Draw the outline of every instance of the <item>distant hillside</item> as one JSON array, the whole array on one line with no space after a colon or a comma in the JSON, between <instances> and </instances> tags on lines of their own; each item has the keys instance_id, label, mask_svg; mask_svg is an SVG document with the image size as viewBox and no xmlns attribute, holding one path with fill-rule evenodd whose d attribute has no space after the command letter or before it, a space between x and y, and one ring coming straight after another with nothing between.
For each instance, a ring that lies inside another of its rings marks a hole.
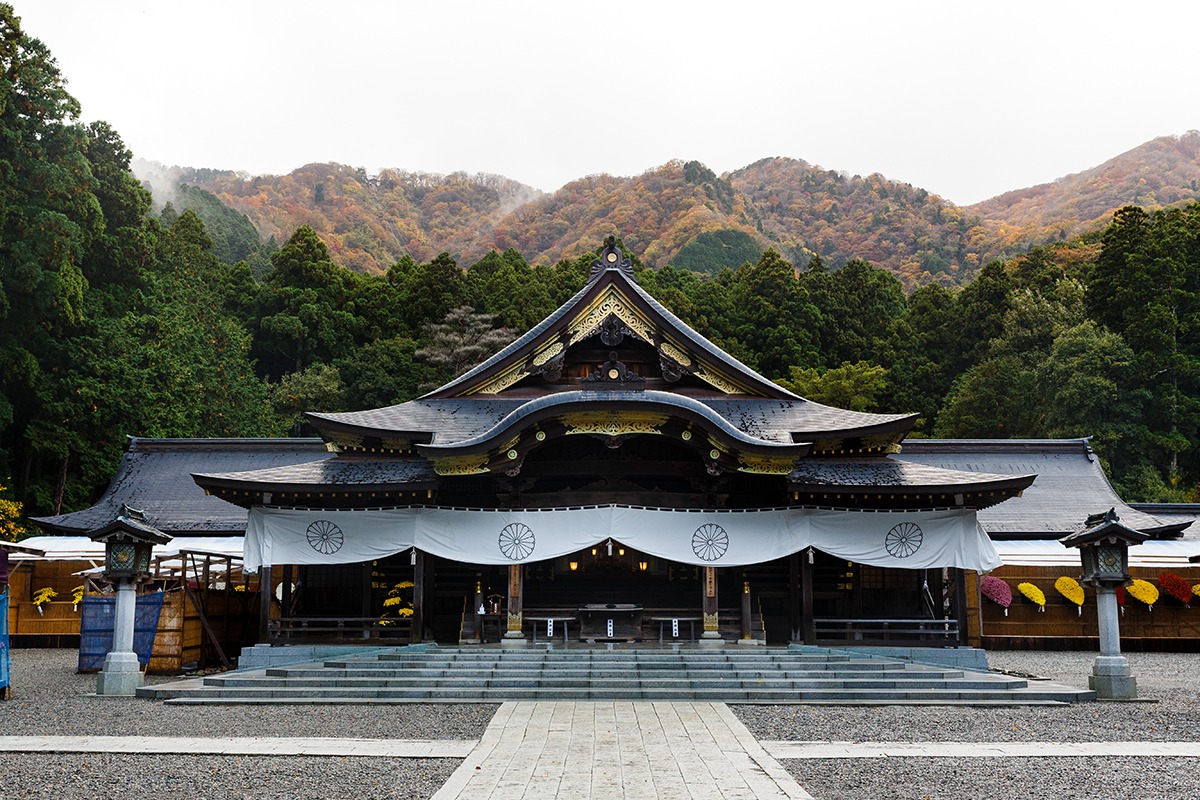
<instances>
[{"instance_id":1,"label":"distant hillside","mask_svg":"<svg viewBox=\"0 0 1200 800\"><path fill-rule=\"evenodd\" d=\"M1185 204L1200 198L1200 131L1190 131L1184 135L1159 137L1113 158L1094 168L1060 178L1054 182L1009 192L965 208L967 212L981 217L998 255L1022 251L1034 244L1059 240L1108 225L1114 210L1127 205L1137 205L1148 209Z\"/></svg>"},{"instance_id":2,"label":"distant hillside","mask_svg":"<svg viewBox=\"0 0 1200 800\"><path fill-rule=\"evenodd\" d=\"M181 181L202 187L251 219L262 237L285 241L299 227L307 224L317 231L339 265L374 274L385 271L405 253L425 263L444 250L475 260L490 248L493 227L512 210L538 198L542 192L499 175L457 173L445 176L386 169L372 176L363 170L336 164L309 164L284 176L247 176L230 172L182 170Z\"/></svg>"},{"instance_id":3,"label":"distant hillside","mask_svg":"<svg viewBox=\"0 0 1200 800\"><path fill-rule=\"evenodd\" d=\"M762 228L802 266L808 254L818 254L830 265L837 266L852 258L862 258L895 272L909 288L933 282L957 283L965 273L973 272L990 253L977 219L930 192L874 174L865 178L827 170L793 159L769 157L730 174L734 189L752 201L761 216Z\"/></svg>"},{"instance_id":4,"label":"distant hillside","mask_svg":"<svg viewBox=\"0 0 1200 800\"><path fill-rule=\"evenodd\" d=\"M908 289L933 282L960 284L988 261L1104 226L1115 209L1132 204L1152 208L1200 199L1200 133L1156 139L1089 170L1041 186L1010 192L969 207L959 207L926 190L877 175L853 176L788 158L767 158L720 177L697 161L673 161L634 177L588 176L547 194L499 175L433 174L386 170L377 175L339 164L310 164L283 176L250 176L225 171L158 168L177 182L200 187L250 219L261 237L282 241L303 224L315 228L339 263L363 272L381 273L406 253L422 263L447 250L467 267L491 249L516 248L531 263L551 263L592 249L606 234L617 233L652 268L671 263L706 272L740 264L749 252L774 245L801 268L814 253L834 269L852 258L864 258L897 274Z\"/></svg>"},{"instance_id":5,"label":"distant hillside","mask_svg":"<svg viewBox=\"0 0 1200 800\"><path fill-rule=\"evenodd\" d=\"M499 249L514 247L531 263L549 263L591 250L609 233L619 233L626 244L650 267L669 264L682 248L701 234L724 230L738 231L762 240L764 249L767 241L757 233L753 211L726 178L721 178L698 162L674 161L630 179L603 175L577 180L512 212L497 226L494 244Z\"/></svg>"}]
</instances>

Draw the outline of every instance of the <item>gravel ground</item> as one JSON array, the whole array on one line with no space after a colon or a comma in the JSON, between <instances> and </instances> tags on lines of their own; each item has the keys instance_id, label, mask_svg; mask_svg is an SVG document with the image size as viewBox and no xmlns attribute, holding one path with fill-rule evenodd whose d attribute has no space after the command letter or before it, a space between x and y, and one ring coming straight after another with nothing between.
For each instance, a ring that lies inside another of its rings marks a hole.
<instances>
[{"instance_id":1,"label":"gravel ground","mask_svg":"<svg viewBox=\"0 0 1200 800\"><path fill-rule=\"evenodd\" d=\"M1150 799L1195 798L1200 792L1200 654L1127 653L1142 699L1157 701L998 708L885 706L869 707L733 706L735 713L758 739L801 741L968 741L997 742L1197 741L1196 758L980 758L976 759L918 758L787 760L780 761L817 799L830 800L873 798L1028 800L1035 797ZM1085 687L1095 654L1083 652L993 652L988 653L992 668L1045 677L1057 683Z\"/></svg>"},{"instance_id":2,"label":"gravel ground","mask_svg":"<svg viewBox=\"0 0 1200 800\"><path fill-rule=\"evenodd\" d=\"M409 759L306 757L161 756L106 754L6 754L1 755L5 798L52 798L56 800L111 800L114 796L134 800L162 800L212 798L327 800L331 798L431 798L457 767L458 759Z\"/></svg>"},{"instance_id":3,"label":"gravel ground","mask_svg":"<svg viewBox=\"0 0 1200 800\"><path fill-rule=\"evenodd\" d=\"M831 741L1038 741L1059 742L1156 740L1197 742L1197 758L921 758L786 760L781 763L819 800L872 798L1027 800L1034 797L1190 800L1200 794L1200 654L1133 654L1128 654L1141 697L1153 703L1088 703L1069 706L1016 708L733 706L735 712L759 739L770 740ZM298 707L174 707L144 700L87 697L95 688L95 675L75 675L75 650L18 650L13 652L14 700L0 703L0 735L100 732L122 735L251 736L478 739L497 706L466 704ZM5 754L1 755L5 797L110 798L114 782L130 800L215 797L244 798L430 798L458 766L458 759L164 756L104 754ZM1044 677L1068 685L1085 686L1094 653L992 652L992 667Z\"/></svg>"},{"instance_id":4,"label":"gravel ground","mask_svg":"<svg viewBox=\"0 0 1200 800\"><path fill-rule=\"evenodd\" d=\"M118 735L219 737L228 736L479 739L498 706L479 704L402 705L398 706L182 707L133 698L103 698L86 696L95 691L96 675L76 675L77 650L13 650L13 700L0 703L0 735L68 735L79 732ZM121 797L131 800L162 800L172 798L430 798L460 764L460 759L208 756L112 754L32 754L0 753L0 782L5 798L111 799L114 785L122 785ZM178 678L149 676L147 683L168 682Z\"/></svg>"},{"instance_id":5,"label":"gravel ground","mask_svg":"<svg viewBox=\"0 0 1200 800\"><path fill-rule=\"evenodd\" d=\"M86 695L95 692L96 674L76 675L77 650L13 650L13 700L0 703L0 733L11 735L57 735L102 731L110 735L185 736L221 737L240 736L455 739L479 739L498 706L493 704L414 704L361 707L347 706L262 706L251 709L227 706L172 706L137 698L104 698ZM176 681L174 677L148 676L147 684Z\"/></svg>"}]
</instances>

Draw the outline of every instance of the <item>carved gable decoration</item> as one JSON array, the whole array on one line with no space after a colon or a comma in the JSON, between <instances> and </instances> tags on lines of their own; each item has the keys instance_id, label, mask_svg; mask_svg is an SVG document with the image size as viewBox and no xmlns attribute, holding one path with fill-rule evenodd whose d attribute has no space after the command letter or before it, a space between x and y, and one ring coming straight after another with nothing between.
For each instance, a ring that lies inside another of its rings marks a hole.
<instances>
[{"instance_id":1,"label":"carved gable decoration","mask_svg":"<svg viewBox=\"0 0 1200 800\"><path fill-rule=\"evenodd\" d=\"M450 397L499 394L533 377L539 382L560 382L564 376L594 386L610 384L638 385L651 375L672 384L690 376L725 394L791 399L795 397L729 356L680 321L637 286L631 264L610 236L593 266L588 285L547 319L488 361L435 392L431 396ZM597 345L602 346L610 356L606 362ZM641 353L631 358L630 346ZM582 344L582 351L570 352Z\"/></svg>"}]
</instances>

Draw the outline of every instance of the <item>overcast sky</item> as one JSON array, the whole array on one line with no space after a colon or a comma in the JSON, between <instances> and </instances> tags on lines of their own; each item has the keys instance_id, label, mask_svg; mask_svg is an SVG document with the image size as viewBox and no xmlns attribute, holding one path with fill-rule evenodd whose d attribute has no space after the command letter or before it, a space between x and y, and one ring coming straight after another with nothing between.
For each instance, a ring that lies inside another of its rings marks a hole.
<instances>
[{"instance_id":1,"label":"overcast sky","mask_svg":"<svg viewBox=\"0 0 1200 800\"><path fill-rule=\"evenodd\" d=\"M1155 137L1200 128L1195 65L1200 3L1039 0L1035 2L811 2L696 1L419 2L212 0L199 3L123 0L11 0L26 32L47 43L83 107L84 120L107 119L137 156L164 163L278 174L312 162L334 161L367 168L498 173L548 191L588 174L636 175L674 158L700 160L720 174L770 156L786 156L854 174L880 173L966 204L1086 169Z\"/></svg>"}]
</instances>

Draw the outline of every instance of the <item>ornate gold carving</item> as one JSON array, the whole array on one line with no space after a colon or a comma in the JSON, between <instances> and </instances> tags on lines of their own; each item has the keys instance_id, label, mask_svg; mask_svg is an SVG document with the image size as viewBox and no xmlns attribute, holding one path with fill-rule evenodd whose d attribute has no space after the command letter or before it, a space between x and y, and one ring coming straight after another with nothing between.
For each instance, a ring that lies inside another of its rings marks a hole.
<instances>
[{"instance_id":1,"label":"ornate gold carving","mask_svg":"<svg viewBox=\"0 0 1200 800\"><path fill-rule=\"evenodd\" d=\"M362 436L343 433L337 433L333 435L331 443L340 449L354 449L362 447L364 439Z\"/></svg>"},{"instance_id":2,"label":"ornate gold carving","mask_svg":"<svg viewBox=\"0 0 1200 800\"><path fill-rule=\"evenodd\" d=\"M451 476L480 474L488 472L486 465L489 457L485 453L460 456L452 456L432 459L433 466L436 473L443 476Z\"/></svg>"},{"instance_id":3,"label":"ornate gold carving","mask_svg":"<svg viewBox=\"0 0 1200 800\"><path fill-rule=\"evenodd\" d=\"M794 459L789 456L754 455L742 453L739 457L739 471L754 474L783 475L789 474L792 470L794 465Z\"/></svg>"},{"instance_id":4,"label":"ornate gold carving","mask_svg":"<svg viewBox=\"0 0 1200 800\"><path fill-rule=\"evenodd\" d=\"M693 374L711 385L715 388L727 394L738 394L742 393L738 387L723 377L714 373L704 364L700 364Z\"/></svg>"},{"instance_id":5,"label":"ornate gold carving","mask_svg":"<svg viewBox=\"0 0 1200 800\"><path fill-rule=\"evenodd\" d=\"M555 341L548 347L535 354L532 360L532 365L536 367L540 367L564 351L564 345L562 341Z\"/></svg>"},{"instance_id":6,"label":"ornate gold carving","mask_svg":"<svg viewBox=\"0 0 1200 800\"><path fill-rule=\"evenodd\" d=\"M614 316L626 325L633 334L647 342L653 342L655 329L653 325L635 309L625 296L611 287L598 298L585 313L575 319L568 327L569 345L573 345L597 332L607 317Z\"/></svg>"},{"instance_id":7,"label":"ornate gold carving","mask_svg":"<svg viewBox=\"0 0 1200 800\"><path fill-rule=\"evenodd\" d=\"M528 374L522 365L518 365L513 368L497 376L487 383L474 390L466 394L496 394L508 388L518 382Z\"/></svg>"},{"instance_id":8,"label":"ornate gold carving","mask_svg":"<svg viewBox=\"0 0 1200 800\"><path fill-rule=\"evenodd\" d=\"M668 420L667 415L643 412L625 413L618 411L573 412L565 415L560 419L566 428L565 434L603 434L608 435L643 434L661 434L661 426Z\"/></svg>"},{"instance_id":9,"label":"ornate gold carving","mask_svg":"<svg viewBox=\"0 0 1200 800\"><path fill-rule=\"evenodd\" d=\"M519 612L517 613L507 613L507 631L523 631L523 614Z\"/></svg>"},{"instance_id":10,"label":"ornate gold carving","mask_svg":"<svg viewBox=\"0 0 1200 800\"><path fill-rule=\"evenodd\" d=\"M412 447L411 441L406 439L392 438L383 438L382 443L383 447L387 449L401 451L409 451Z\"/></svg>"},{"instance_id":11,"label":"ornate gold carving","mask_svg":"<svg viewBox=\"0 0 1200 800\"><path fill-rule=\"evenodd\" d=\"M717 613L703 613L703 628L705 632L717 632L719 629L719 621Z\"/></svg>"},{"instance_id":12,"label":"ornate gold carving","mask_svg":"<svg viewBox=\"0 0 1200 800\"><path fill-rule=\"evenodd\" d=\"M690 358L684 351L667 341L663 341L660 345L660 352L683 367L689 367L692 363Z\"/></svg>"}]
</instances>

